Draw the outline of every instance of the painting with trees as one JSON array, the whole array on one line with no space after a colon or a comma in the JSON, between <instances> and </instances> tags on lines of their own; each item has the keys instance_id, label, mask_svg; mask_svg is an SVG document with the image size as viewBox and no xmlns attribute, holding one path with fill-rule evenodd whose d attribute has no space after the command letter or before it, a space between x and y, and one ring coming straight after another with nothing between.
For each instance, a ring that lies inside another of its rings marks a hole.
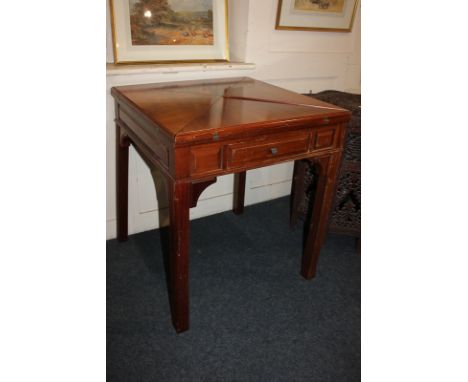
<instances>
[{"instance_id":1,"label":"painting with trees","mask_svg":"<svg viewBox=\"0 0 468 382\"><path fill-rule=\"evenodd\" d=\"M213 45L214 41L213 30L213 0L129 0L131 36L132 45Z\"/></svg>"}]
</instances>

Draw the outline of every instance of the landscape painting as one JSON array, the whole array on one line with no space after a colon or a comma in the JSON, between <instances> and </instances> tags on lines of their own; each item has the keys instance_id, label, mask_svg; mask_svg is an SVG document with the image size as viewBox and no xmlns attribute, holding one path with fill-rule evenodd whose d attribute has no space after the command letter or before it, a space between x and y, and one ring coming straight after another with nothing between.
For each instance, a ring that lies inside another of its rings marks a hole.
<instances>
[{"instance_id":1,"label":"landscape painting","mask_svg":"<svg viewBox=\"0 0 468 382\"><path fill-rule=\"evenodd\" d=\"M293 6L295 11L323 12L330 13L339 13L343 12L345 0L294 0Z\"/></svg>"},{"instance_id":2,"label":"landscape painting","mask_svg":"<svg viewBox=\"0 0 468 382\"><path fill-rule=\"evenodd\" d=\"M130 14L131 37L132 45L214 45L213 28L213 0L129 0Z\"/></svg>"}]
</instances>

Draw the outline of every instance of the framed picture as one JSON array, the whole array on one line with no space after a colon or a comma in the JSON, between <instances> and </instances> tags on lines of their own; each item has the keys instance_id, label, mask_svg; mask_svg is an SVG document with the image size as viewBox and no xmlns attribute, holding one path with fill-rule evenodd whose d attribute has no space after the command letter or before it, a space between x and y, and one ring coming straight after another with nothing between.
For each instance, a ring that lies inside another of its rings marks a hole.
<instances>
[{"instance_id":1,"label":"framed picture","mask_svg":"<svg viewBox=\"0 0 468 382\"><path fill-rule=\"evenodd\" d=\"M351 31L354 18L358 5L358 0L278 0L278 9L276 23L276 29L283 30L303 30L322 31L349 32Z\"/></svg>"},{"instance_id":2,"label":"framed picture","mask_svg":"<svg viewBox=\"0 0 468 382\"><path fill-rule=\"evenodd\" d=\"M229 61L228 24L228 7L227 0L110 0L110 5L112 22L114 57L114 63L138 63L205 62Z\"/></svg>"}]
</instances>

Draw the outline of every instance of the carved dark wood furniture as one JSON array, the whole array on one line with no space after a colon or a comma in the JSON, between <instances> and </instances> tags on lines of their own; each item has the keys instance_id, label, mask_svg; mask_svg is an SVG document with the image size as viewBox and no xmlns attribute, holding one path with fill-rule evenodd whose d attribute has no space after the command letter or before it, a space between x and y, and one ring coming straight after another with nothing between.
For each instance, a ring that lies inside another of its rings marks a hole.
<instances>
[{"instance_id":1,"label":"carved dark wood furniture","mask_svg":"<svg viewBox=\"0 0 468 382\"><path fill-rule=\"evenodd\" d=\"M319 172L317 194L314 203L314 211L302 260L301 275L308 279L314 277L321 245L325 237L328 216L332 203L338 170L341 160L347 124L351 115L347 110L249 78L226 79L167 83L114 87L111 91L114 98L117 130L117 230L118 240L127 240L128 188L128 148L131 143L152 169L158 169L166 181L169 201L170 219L170 296L173 325L178 333L189 329L189 209L196 205L199 196L204 189L216 181L217 176L235 173L234 211L242 214L246 170L293 160L309 159L318 164Z\"/></svg>"},{"instance_id":2,"label":"carved dark wood furniture","mask_svg":"<svg viewBox=\"0 0 468 382\"><path fill-rule=\"evenodd\" d=\"M359 247L361 231L361 172L360 167L361 157L360 153L361 139L361 95L328 90L310 96L345 108L352 112L352 117L348 129L348 134L345 142L344 155L338 179L334 204L330 217L329 228L330 232L355 236ZM291 225L295 225L300 218L305 218L311 213L310 208L316 184L316 176L313 164L303 161L297 161L294 169L295 187L292 193Z\"/></svg>"}]
</instances>

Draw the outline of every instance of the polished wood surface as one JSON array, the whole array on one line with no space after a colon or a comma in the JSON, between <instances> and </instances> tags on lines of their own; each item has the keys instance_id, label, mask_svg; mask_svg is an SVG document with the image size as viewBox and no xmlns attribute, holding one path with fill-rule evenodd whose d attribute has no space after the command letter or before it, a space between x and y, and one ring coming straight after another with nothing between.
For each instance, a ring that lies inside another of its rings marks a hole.
<instances>
[{"instance_id":1,"label":"polished wood surface","mask_svg":"<svg viewBox=\"0 0 468 382\"><path fill-rule=\"evenodd\" d=\"M179 333L189 328L189 209L195 206L200 195L206 187L215 182L217 176L235 173L234 213L242 213L244 204L245 174L247 170L288 161L307 159L318 163L320 168L320 180L314 207L314 212L303 257L301 274L308 279L315 275L320 248L325 237L327 220L333 197L337 169L341 158L346 130L346 124L351 116L347 110L250 78L231 78L227 79L193 81L125 86L112 88L111 92L116 101L117 149L117 200L118 238L124 241L127 237L128 190L128 144L132 144L151 168L158 169L166 180L169 198L170 221L170 293L173 324Z\"/></svg>"},{"instance_id":2,"label":"polished wood surface","mask_svg":"<svg viewBox=\"0 0 468 382\"><path fill-rule=\"evenodd\" d=\"M148 135L156 137L160 134L175 138L176 144L204 140L212 141L214 134L218 134L219 140L228 139L247 130L251 133L256 133L259 126L266 128L283 127L288 121L294 124L306 122L320 124L322 118L328 118L330 123L343 121L349 114L346 110L251 78L236 78L232 79L189 81L173 83L123 86L112 89L112 95L118 99L125 100L129 107L137 111L148 122L145 128Z\"/></svg>"}]
</instances>

